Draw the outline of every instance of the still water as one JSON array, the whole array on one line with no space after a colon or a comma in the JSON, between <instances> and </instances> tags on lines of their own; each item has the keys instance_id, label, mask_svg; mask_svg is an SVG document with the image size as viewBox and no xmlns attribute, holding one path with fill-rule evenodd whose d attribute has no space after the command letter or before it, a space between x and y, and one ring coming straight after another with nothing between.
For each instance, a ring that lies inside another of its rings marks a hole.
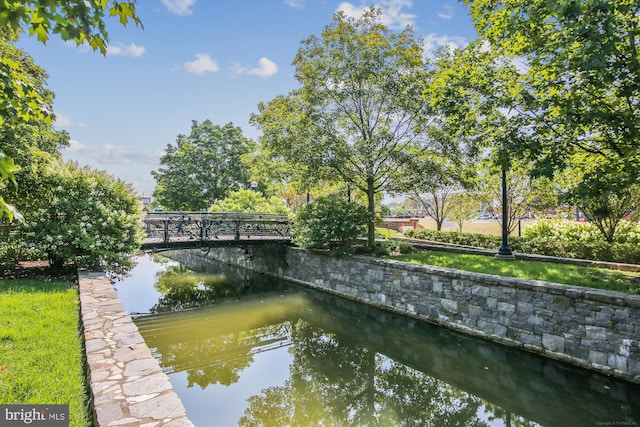
<instances>
[{"instance_id":1,"label":"still water","mask_svg":"<svg viewBox=\"0 0 640 427\"><path fill-rule=\"evenodd\" d=\"M190 419L199 427L237 426L640 426L640 387L503 346L497 345L339 298L222 264L185 266L164 257L144 255L128 277L115 284L126 310L136 315L136 325L184 404Z\"/></svg>"}]
</instances>

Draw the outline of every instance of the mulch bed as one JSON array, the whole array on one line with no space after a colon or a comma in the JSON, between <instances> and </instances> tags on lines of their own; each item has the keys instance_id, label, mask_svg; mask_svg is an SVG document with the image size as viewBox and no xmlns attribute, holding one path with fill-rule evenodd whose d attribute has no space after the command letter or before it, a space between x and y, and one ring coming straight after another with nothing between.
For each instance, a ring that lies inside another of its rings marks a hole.
<instances>
[{"instance_id":1,"label":"mulch bed","mask_svg":"<svg viewBox=\"0 0 640 427\"><path fill-rule=\"evenodd\" d=\"M51 267L48 261L25 261L12 266L0 265L0 279L12 280L19 279L23 279L47 281L77 281L76 267L72 264L64 266L62 269Z\"/></svg>"}]
</instances>

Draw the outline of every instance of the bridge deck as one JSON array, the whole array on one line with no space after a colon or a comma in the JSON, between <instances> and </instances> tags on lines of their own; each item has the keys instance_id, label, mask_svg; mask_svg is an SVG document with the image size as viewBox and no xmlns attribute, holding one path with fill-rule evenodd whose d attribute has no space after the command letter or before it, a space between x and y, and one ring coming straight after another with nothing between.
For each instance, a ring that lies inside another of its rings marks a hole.
<instances>
[{"instance_id":1,"label":"bridge deck","mask_svg":"<svg viewBox=\"0 0 640 427\"><path fill-rule=\"evenodd\" d=\"M286 215L208 212L154 212L147 214L144 220L144 228L146 235L143 245L143 249L186 246L209 246L218 244L223 245L245 242L267 241L272 242L290 242L293 224Z\"/></svg>"}]
</instances>

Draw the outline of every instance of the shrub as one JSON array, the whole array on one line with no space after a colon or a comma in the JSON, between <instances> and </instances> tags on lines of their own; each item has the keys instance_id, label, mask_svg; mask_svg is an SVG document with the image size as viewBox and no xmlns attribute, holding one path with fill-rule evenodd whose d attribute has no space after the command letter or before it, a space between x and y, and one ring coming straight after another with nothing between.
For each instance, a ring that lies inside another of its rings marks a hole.
<instances>
[{"instance_id":1,"label":"shrub","mask_svg":"<svg viewBox=\"0 0 640 427\"><path fill-rule=\"evenodd\" d=\"M37 188L21 208L24 216L24 222L16 227L16 237L21 246L26 249L34 249L39 252L41 259L48 259L51 265L59 267L70 261L76 261L79 268L104 269L117 273L131 265L130 255L139 248L142 241L142 224L141 207L137 197L129 185L102 171L98 171L85 167L81 168L73 163L63 163L54 170L43 172L38 178Z\"/></svg>"},{"instance_id":2,"label":"shrub","mask_svg":"<svg viewBox=\"0 0 640 427\"><path fill-rule=\"evenodd\" d=\"M336 249L341 253L349 254L354 252L353 246L355 241L366 233L366 227L369 217L366 207L355 203L351 203L334 196L321 197L306 205L298 211L293 234L293 241L302 247L310 249Z\"/></svg>"},{"instance_id":3,"label":"shrub","mask_svg":"<svg viewBox=\"0 0 640 427\"><path fill-rule=\"evenodd\" d=\"M640 231L637 227L626 224L614 243L608 243L593 224L569 221L539 221L534 225L525 229L523 236L515 236L509 237L509 244L515 252L580 259L587 259L623 263L640 264ZM410 230L406 235L414 238L491 249L498 249L501 244L501 236L470 233L447 232L428 230Z\"/></svg>"}]
</instances>

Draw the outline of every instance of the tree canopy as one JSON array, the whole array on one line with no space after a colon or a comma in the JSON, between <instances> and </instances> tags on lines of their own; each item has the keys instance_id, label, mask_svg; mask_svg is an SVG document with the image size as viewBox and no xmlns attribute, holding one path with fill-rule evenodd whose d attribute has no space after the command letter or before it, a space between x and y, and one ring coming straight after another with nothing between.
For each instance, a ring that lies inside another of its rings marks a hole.
<instances>
[{"instance_id":1,"label":"tree canopy","mask_svg":"<svg viewBox=\"0 0 640 427\"><path fill-rule=\"evenodd\" d=\"M135 11L136 0L89 0L85 1L65 0L3 0L0 14L0 126L10 123L27 122L35 119L50 125L53 118L51 104L54 95L43 86L47 75L24 53L12 45L21 31L27 31L41 42L46 43L52 33L67 41L74 41L77 45L88 44L94 51L98 50L105 55L108 43L108 34L105 23L106 15L119 18L121 24L126 25L130 20L138 25L142 25ZM0 148L0 182L7 181L16 184L14 174L16 167L13 158L5 152L6 135L3 135ZM10 221L19 213L3 199L4 190L0 195L0 216L7 215Z\"/></svg>"},{"instance_id":2,"label":"tree canopy","mask_svg":"<svg viewBox=\"0 0 640 427\"><path fill-rule=\"evenodd\" d=\"M426 103L421 98L422 87L429 80L423 61L421 45L410 28L395 34L379 22L380 10L371 7L358 19L347 17L342 11L335 14L332 23L325 28L320 37L312 36L304 40L293 62L296 69L295 76L302 87L259 106L259 113L251 119L263 132L262 145L271 149L295 164L303 165L309 171L346 182L367 195L370 218L367 235L372 246L375 238L374 217L376 195L389 188L409 146L419 144L423 135Z\"/></svg>"},{"instance_id":3,"label":"tree canopy","mask_svg":"<svg viewBox=\"0 0 640 427\"><path fill-rule=\"evenodd\" d=\"M250 174L241 161L241 157L255 148L255 143L243 136L241 129L230 123L223 126L214 125L209 119L199 123L193 120L190 135L178 135L175 145L168 144L160 161L163 168L151 172L157 184L152 195L164 209L192 211L206 210L215 202L226 197L233 191L249 184Z\"/></svg>"},{"instance_id":4,"label":"tree canopy","mask_svg":"<svg viewBox=\"0 0 640 427\"><path fill-rule=\"evenodd\" d=\"M528 84L525 94L529 99L528 111L535 126L536 138L517 147L540 163L544 170L566 167L568 155L577 151L585 151L606 157L609 162L616 163L620 171L637 178L640 174L640 51L637 44L640 39L640 4L635 0L594 0L544 1L464 0L470 8L478 33L489 41L493 49L498 49L504 54L522 61Z\"/></svg>"},{"instance_id":5,"label":"tree canopy","mask_svg":"<svg viewBox=\"0 0 640 427\"><path fill-rule=\"evenodd\" d=\"M289 214L290 211L281 199L275 196L267 199L262 193L255 191L246 189L242 189L231 193L229 197L215 202L208 210L212 212L240 212L266 214Z\"/></svg>"},{"instance_id":6,"label":"tree canopy","mask_svg":"<svg viewBox=\"0 0 640 427\"><path fill-rule=\"evenodd\" d=\"M0 11L0 28L9 27L15 31L22 29L28 31L30 36L36 36L40 42L46 43L51 34L55 34L65 41L74 41L78 45L87 44L94 50L98 50L105 55L109 39L105 21L107 16L117 17L122 25L126 25L132 20L137 26L142 24L135 12L136 0L87 0L83 1L71 0L3 0L3 7Z\"/></svg>"}]
</instances>

